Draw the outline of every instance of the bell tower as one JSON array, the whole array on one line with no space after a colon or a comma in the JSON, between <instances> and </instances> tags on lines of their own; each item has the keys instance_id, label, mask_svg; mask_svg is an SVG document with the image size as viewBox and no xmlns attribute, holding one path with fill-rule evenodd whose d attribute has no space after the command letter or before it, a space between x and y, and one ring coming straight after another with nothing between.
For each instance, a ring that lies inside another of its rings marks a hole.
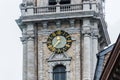
<instances>
[{"instance_id":1,"label":"bell tower","mask_svg":"<svg viewBox=\"0 0 120 80\"><path fill-rule=\"evenodd\" d=\"M104 0L23 0L21 4L20 5L21 14L20 18L16 20L17 23L22 32L22 36L21 39L23 46L23 80L93 80L94 78L94 74L96 66L97 58L96 59L96 54L106 46L110 44L110 41L109 36L107 30L107 26L105 21L104 12Z\"/></svg>"}]
</instances>

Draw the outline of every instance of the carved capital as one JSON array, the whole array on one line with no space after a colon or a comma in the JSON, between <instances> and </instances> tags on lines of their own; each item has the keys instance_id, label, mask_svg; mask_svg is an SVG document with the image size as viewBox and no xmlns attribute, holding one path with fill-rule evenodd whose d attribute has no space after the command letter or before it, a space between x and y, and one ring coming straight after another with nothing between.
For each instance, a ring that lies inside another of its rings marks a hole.
<instances>
[{"instance_id":1,"label":"carved capital","mask_svg":"<svg viewBox=\"0 0 120 80\"><path fill-rule=\"evenodd\" d=\"M46 29L47 29L48 25L48 23L49 22L45 21L41 24L43 24L43 28Z\"/></svg>"},{"instance_id":2,"label":"carved capital","mask_svg":"<svg viewBox=\"0 0 120 80\"><path fill-rule=\"evenodd\" d=\"M22 43L24 44L28 41L33 41L34 40L34 36L22 36L24 37L20 37Z\"/></svg>"},{"instance_id":3,"label":"carved capital","mask_svg":"<svg viewBox=\"0 0 120 80\"><path fill-rule=\"evenodd\" d=\"M98 32L93 32L92 34L93 38L97 37L96 38L100 36Z\"/></svg>"},{"instance_id":4,"label":"carved capital","mask_svg":"<svg viewBox=\"0 0 120 80\"><path fill-rule=\"evenodd\" d=\"M26 5L25 3L21 3L19 7L21 8L19 9L23 9L27 6Z\"/></svg>"},{"instance_id":5,"label":"carved capital","mask_svg":"<svg viewBox=\"0 0 120 80\"><path fill-rule=\"evenodd\" d=\"M26 2L26 6L34 6L34 4L32 0L30 0Z\"/></svg>"},{"instance_id":6,"label":"carved capital","mask_svg":"<svg viewBox=\"0 0 120 80\"><path fill-rule=\"evenodd\" d=\"M26 44L27 40L27 37L20 37L21 42L24 44Z\"/></svg>"},{"instance_id":7,"label":"carved capital","mask_svg":"<svg viewBox=\"0 0 120 80\"><path fill-rule=\"evenodd\" d=\"M34 36L28 36L27 39L27 41L33 41L34 40Z\"/></svg>"},{"instance_id":8,"label":"carved capital","mask_svg":"<svg viewBox=\"0 0 120 80\"><path fill-rule=\"evenodd\" d=\"M70 27L74 27L75 25L75 19L70 19Z\"/></svg>"},{"instance_id":9,"label":"carved capital","mask_svg":"<svg viewBox=\"0 0 120 80\"><path fill-rule=\"evenodd\" d=\"M95 38L100 37L98 29L93 28L95 29L92 30L92 34L93 38Z\"/></svg>"},{"instance_id":10,"label":"carved capital","mask_svg":"<svg viewBox=\"0 0 120 80\"><path fill-rule=\"evenodd\" d=\"M84 27L82 31L83 36L84 35L88 34L86 35L91 35L92 32L91 31L90 27Z\"/></svg>"},{"instance_id":11,"label":"carved capital","mask_svg":"<svg viewBox=\"0 0 120 80\"><path fill-rule=\"evenodd\" d=\"M61 21L59 20L57 21L56 22L56 27L59 28L61 27Z\"/></svg>"}]
</instances>

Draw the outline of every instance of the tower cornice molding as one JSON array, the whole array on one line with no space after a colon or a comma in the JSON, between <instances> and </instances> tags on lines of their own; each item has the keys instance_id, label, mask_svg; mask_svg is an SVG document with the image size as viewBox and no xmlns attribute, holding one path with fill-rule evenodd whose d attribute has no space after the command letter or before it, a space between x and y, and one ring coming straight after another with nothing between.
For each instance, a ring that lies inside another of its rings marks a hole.
<instances>
[{"instance_id":1,"label":"tower cornice molding","mask_svg":"<svg viewBox=\"0 0 120 80\"><path fill-rule=\"evenodd\" d=\"M27 42L28 41L33 41L35 37L33 36L23 36L25 37L20 37L20 39L23 44Z\"/></svg>"},{"instance_id":2,"label":"tower cornice molding","mask_svg":"<svg viewBox=\"0 0 120 80\"><path fill-rule=\"evenodd\" d=\"M24 44L28 43L27 42L27 38L25 37L20 37L21 42Z\"/></svg>"},{"instance_id":3,"label":"tower cornice molding","mask_svg":"<svg viewBox=\"0 0 120 80\"><path fill-rule=\"evenodd\" d=\"M73 12L69 13L71 12L61 13L47 14L31 15L27 16L21 16L20 18L22 23L23 22L24 23L33 21L37 21L40 22L38 21L49 20L55 20L62 19L66 19L70 18L68 19L72 18L76 18L77 17L78 18L91 17L97 18L97 13L94 12L96 11L81 11L77 12ZM43 15L44 15L44 16L43 17Z\"/></svg>"}]
</instances>

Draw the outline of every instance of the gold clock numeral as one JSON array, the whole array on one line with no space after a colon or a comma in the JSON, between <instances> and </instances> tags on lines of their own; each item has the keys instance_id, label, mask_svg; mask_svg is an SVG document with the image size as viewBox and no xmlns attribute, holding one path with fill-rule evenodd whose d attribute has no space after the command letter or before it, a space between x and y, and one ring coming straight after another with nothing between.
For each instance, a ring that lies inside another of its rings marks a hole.
<instances>
[{"instance_id":1,"label":"gold clock numeral","mask_svg":"<svg viewBox=\"0 0 120 80\"><path fill-rule=\"evenodd\" d=\"M67 42L72 42L72 40L67 40Z\"/></svg>"},{"instance_id":2,"label":"gold clock numeral","mask_svg":"<svg viewBox=\"0 0 120 80\"><path fill-rule=\"evenodd\" d=\"M53 34L51 35L55 37L57 35L55 33L51 33Z\"/></svg>"},{"instance_id":3,"label":"gold clock numeral","mask_svg":"<svg viewBox=\"0 0 120 80\"><path fill-rule=\"evenodd\" d=\"M63 37L66 33L64 32L62 32Z\"/></svg>"},{"instance_id":4,"label":"gold clock numeral","mask_svg":"<svg viewBox=\"0 0 120 80\"><path fill-rule=\"evenodd\" d=\"M53 42L49 41L47 43L49 44Z\"/></svg>"},{"instance_id":5,"label":"gold clock numeral","mask_svg":"<svg viewBox=\"0 0 120 80\"><path fill-rule=\"evenodd\" d=\"M67 44L64 46L69 47L71 46Z\"/></svg>"},{"instance_id":6,"label":"gold clock numeral","mask_svg":"<svg viewBox=\"0 0 120 80\"><path fill-rule=\"evenodd\" d=\"M48 40L52 40L52 36L51 38L49 35Z\"/></svg>"},{"instance_id":7,"label":"gold clock numeral","mask_svg":"<svg viewBox=\"0 0 120 80\"><path fill-rule=\"evenodd\" d=\"M64 46L63 51L66 51L68 49L65 47Z\"/></svg>"},{"instance_id":8,"label":"gold clock numeral","mask_svg":"<svg viewBox=\"0 0 120 80\"><path fill-rule=\"evenodd\" d=\"M59 31L58 29L57 34L60 35L61 33L60 29Z\"/></svg>"},{"instance_id":9,"label":"gold clock numeral","mask_svg":"<svg viewBox=\"0 0 120 80\"><path fill-rule=\"evenodd\" d=\"M61 49L58 49L58 53L62 53Z\"/></svg>"},{"instance_id":10,"label":"gold clock numeral","mask_svg":"<svg viewBox=\"0 0 120 80\"><path fill-rule=\"evenodd\" d=\"M71 36L69 35L67 36L65 37L68 38Z\"/></svg>"},{"instance_id":11,"label":"gold clock numeral","mask_svg":"<svg viewBox=\"0 0 120 80\"><path fill-rule=\"evenodd\" d=\"M57 53L60 53L60 49L57 49Z\"/></svg>"},{"instance_id":12,"label":"gold clock numeral","mask_svg":"<svg viewBox=\"0 0 120 80\"><path fill-rule=\"evenodd\" d=\"M52 48L52 45L49 45L48 48Z\"/></svg>"},{"instance_id":13,"label":"gold clock numeral","mask_svg":"<svg viewBox=\"0 0 120 80\"><path fill-rule=\"evenodd\" d=\"M54 53L55 49L54 47L53 47L50 48Z\"/></svg>"}]
</instances>

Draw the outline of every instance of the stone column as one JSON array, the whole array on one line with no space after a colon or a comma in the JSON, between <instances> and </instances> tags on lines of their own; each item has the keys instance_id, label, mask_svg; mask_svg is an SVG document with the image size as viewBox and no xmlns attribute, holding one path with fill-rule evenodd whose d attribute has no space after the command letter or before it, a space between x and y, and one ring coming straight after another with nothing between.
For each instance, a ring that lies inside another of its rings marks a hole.
<instances>
[{"instance_id":1,"label":"stone column","mask_svg":"<svg viewBox=\"0 0 120 80\"><path fill-rule=\"evenodd\" d=\"M83 19L83 32L82 30L83 36L83 55L82 53L83 57L82 68L83 71L82 72L83 75L82 80L91 80L91 71L90 68L91 70L90 64L91 66L91 56L90 58L91 52L91 37L90 32L91 34L90 29L91 26L90 25L90 20L88 19Z\"/></svg>"},{"instance_id":2,"label":"stone column","mask_svg":"<svg viewBox=\"0 0 120 80\"><path fill-rule=\"evenodd\" d=\"M36 74L35 76L36 72L34 71L36 71L35 67L36 69L35 64L35 58L34 45L34 27L32 23L30 24L31 23L27 24L27 37L28 35L27 40L28 38L27 45L27 80L36 80Z\"/></svg>"},{"instance_id":3,"label":"stone column","mask_svg":"<svg viewBox=\"0 0 120 80\"><path fill-rule=\"evenodd\" d=\"M20 38L22 42L23 46L23 80L27 80L27 43L26 32L26 28L24 26L22 34L24 36Z\"/></svg>"},{"instance_id":4,"label":"stone column","mask_svg":"<svg viewBox=\"0 0 120 80\"><path fill-rule=\"evenodd\" d=\"M37 80L44 80L44 71L43 73L44 69L43 60L44 59L43 50L42 37L43 36L39 36L39 37L38 41L39 39L38 43L38 75L39 79Z\"/></svg>"},{"instance_id":5,"label":"stone column","mask_svg":"<svg viewBox=\"0 0 120 80\"><path fill-rule=\"evenodd\" d=\"M96 54L98 53L98 39L99 33L98 29L98 25L95 21L93 28L93 30L92 34L93 32L92 37L92 44L93 42L92 47L93 45L92 54L92 63L94 63L90 66L92 66L92 78L94 78L94 75L96 67L97 62L97 58Z\"/></svg>"}]
</instances>

